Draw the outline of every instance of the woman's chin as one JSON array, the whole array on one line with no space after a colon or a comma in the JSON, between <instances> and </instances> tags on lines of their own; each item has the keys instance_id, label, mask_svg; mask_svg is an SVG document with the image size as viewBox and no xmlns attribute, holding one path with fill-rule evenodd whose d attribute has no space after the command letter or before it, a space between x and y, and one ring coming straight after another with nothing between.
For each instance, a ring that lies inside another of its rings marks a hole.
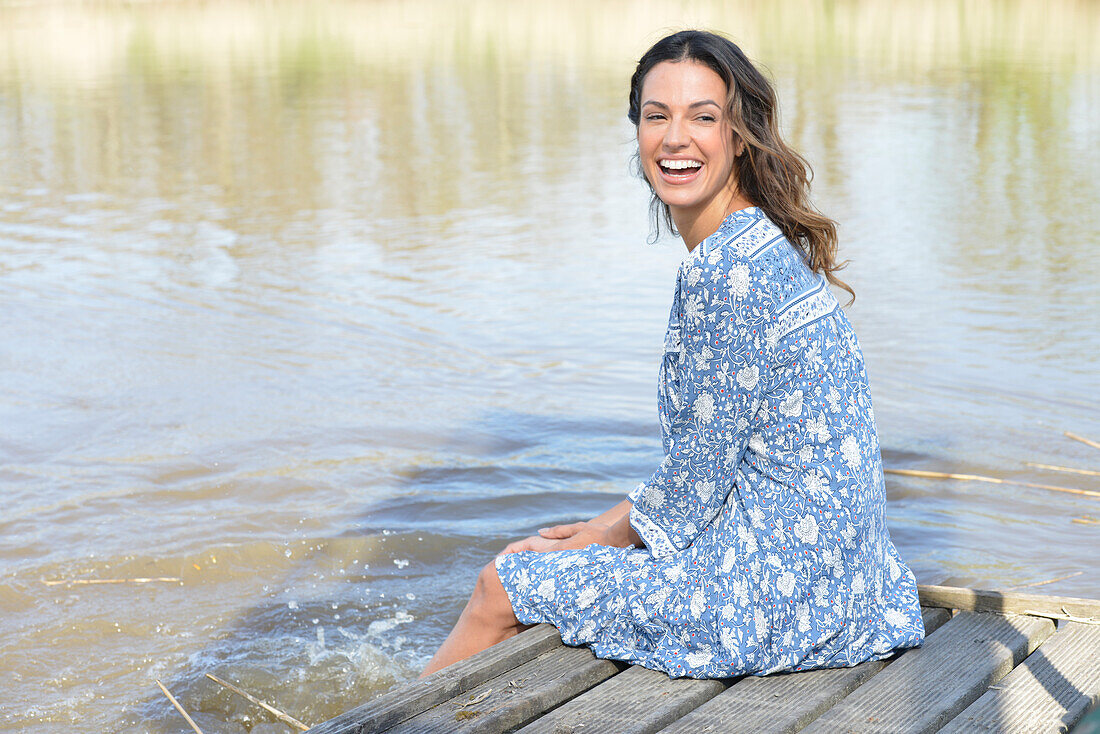
<instances>
[{"instance_id":1,"label":"woman's chin","mask_svg":"<svg viewBox=\"0 0 1100 734\"><path fill-rule=\"evenodd\" d=\"M695 208L700 202L700 197L694 195L690 192L679 189L672 189L658 188L655 192L660 200L672 209L687 210Z\"/></svg>"}]
</instances>

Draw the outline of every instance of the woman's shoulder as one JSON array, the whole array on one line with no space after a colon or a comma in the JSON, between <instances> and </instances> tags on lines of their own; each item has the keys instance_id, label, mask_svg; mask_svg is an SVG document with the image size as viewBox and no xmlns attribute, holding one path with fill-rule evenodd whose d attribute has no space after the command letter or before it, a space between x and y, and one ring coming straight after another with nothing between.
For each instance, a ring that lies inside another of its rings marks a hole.
<instances>
[{"instance_id":1,"label":"woman's shoulder","mask_svg":"<svg viewBox=\"0 0 1100 734\"><path fill-rule=\"evenodd\" d=\"M780 229L770 220L761 208L753 206L733 212L725 218L714 233L709 236L692 252L692 256L702 262L717 262L723 259L750 262L756 259L765 251L786 239Z\"/></svg>"},{"instance_id":2,"label":"woman's shoulder","mask_svg":"<svg viewBox=\"0 0 1100 734\"><path fill-rule=\"evenodd\" d=\"M730 285L739 297L752 293L778 307L800 293L818 286L822 279L807 266L803 253L790 242L779 227L757 206L731 213L713 234L706 238L681 262L681 274L689 287L702 283L718 286Z\"/></svg>"},{"instance_id":3,"label":"woman's shoulder","mask_svg":"<svg viewBox=\"0 0 1100 734\"><path fill-rule=\"evenodd\" d=\"M810 269L801 250L791 244L780 228L759 208L752 207L730 214L714 234L704 240L681 264L681 280L686 291L705 290L727 301L731 306L738 304L759 307L770 313L773 324L770 336L776 339L839 309L839 305L822 276Z\"/></svg>"}]
</instances>

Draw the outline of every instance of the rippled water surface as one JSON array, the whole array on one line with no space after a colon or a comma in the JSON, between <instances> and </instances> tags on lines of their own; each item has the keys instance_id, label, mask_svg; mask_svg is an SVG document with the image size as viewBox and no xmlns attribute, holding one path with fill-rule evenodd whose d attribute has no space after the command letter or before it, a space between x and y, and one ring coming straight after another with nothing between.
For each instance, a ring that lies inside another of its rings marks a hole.
<instances>
[{"instance_id":1,"label":"rippled water surface","mask_svg":"<svg viewBox=\"0 0 1100 734\"><path fill-rule=\"evenodd\" d=\"M657 360L682 243L648 244L647 193L630 172L633 133L625 118L626 86L635 58L666 29L700 24L730 32L776 79L789 140L815 164L817 204L840 222L846 277L859 294L850 311L867 355L886 465L1100 491L1100 478L1034 467L1033 463L1100 471L1100 450L1063 436L1065 431L1100 441L1100 50L1100 8L1076 2L757 2L543 4L486 2L0 4L0 729L38 731L183 731L183 723L152 683L160 678L209 732L281 731L202 675L226 677L311 724L332 716L417 673L456 617L480 566L508 541L541 526L599 512L651 472L660 456L654 401ZM922 582L1006 588L1059 579L1034 590L1100 598L1100 498L1023 486L889 477L891 532ZM102 584L72 582L140 578L179 580Z\"/></svg>"}]
</instances>

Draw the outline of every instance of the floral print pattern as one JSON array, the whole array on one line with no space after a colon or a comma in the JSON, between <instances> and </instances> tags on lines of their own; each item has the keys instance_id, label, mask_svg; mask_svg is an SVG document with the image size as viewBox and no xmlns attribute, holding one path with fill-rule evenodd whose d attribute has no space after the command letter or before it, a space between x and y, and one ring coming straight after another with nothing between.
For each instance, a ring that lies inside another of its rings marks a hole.
<instances>
[{"instance_id":1,"label":"floral print pattern","mask_svg":"<svg viewBox=\"0 0 1100 734\"><path fill-rule=\"evenodd\" d=\"M658 406L665 456L651 477L630 492L632 525L646 545L640 549L591 545L582 550L501 555L495 566L520 622L555 624L567 644L590 646L599 657L625 660L677 676L708 678L852 665L921 643L924 633L914 577L897 553L886 528L884 481L864 362L851 326L825 283L758 207L735 212L680 265L659 375Z\"/></svg>"}]
</instances>

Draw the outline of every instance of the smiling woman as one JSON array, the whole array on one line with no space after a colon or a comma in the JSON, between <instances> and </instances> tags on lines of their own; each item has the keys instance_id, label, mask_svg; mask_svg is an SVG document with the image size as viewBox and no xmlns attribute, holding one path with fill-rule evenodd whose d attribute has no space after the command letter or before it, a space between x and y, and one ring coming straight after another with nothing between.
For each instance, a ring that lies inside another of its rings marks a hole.
<instances>
[{"instance_id":1,"label":"smiling woman","mask_svg":"<svg viewBox=\"0 0 1100 734\"><path fill-rule=\"evenodd\" d=\"M689 251L679 270L659 380L659 409L665 455L649 480L638 485L625 500L592 520L554 527L510 545L481 572L471 600L423 676L542 622L554 624L567 644L588 645L600 657L630 661L675 676L711 678L852 665L919 644L924 634L914 577L897 553L886 527L883 471L863 358L851 326L827 286L835 267L835 224L809 207L806 165L778 136L774 91L734 44L715 34L687 31L664 38L643 56L632 79L629 116L637 127L641 171Z\"/></svg>"},{"instance_id":2,"label":"smiling woman","mask_svg":"<svg viewBox=\"0 0 1100 734\"><path fill-rule=\"evenodd\" d=\"M746 208L750 204L737 185L733 162L745 152L744 140L734 133L724 109L727 86L720 76L702 62L686 61L662 61L645 74L641 92L641 117L637 123L640 164L654 194L667 208L690 249L712 232L728 211ZM684 229L690 221L696 232Z\"/></svg>"},{"instance_id":3,"label":"smiling woman","mask_svg":"<svg viewBox=\"0 0 1100 734\"><path fill-rule=\"evenodd\" d=\"M854 297L853 290L835 276L837 243L835 223L815 210L809 202L809 164L783 141L778 125L778 102L772 86L736 45L716 35L684 32L657 44L644 56L632 78L629 117L638 129L640 171L653 191L652 207L663 212L666 224L682 236L690 249L713 231L725 212L745 208L750 202L760 206L791 242L803 250L811 268Z\"/></svg>"}]
</instances>

